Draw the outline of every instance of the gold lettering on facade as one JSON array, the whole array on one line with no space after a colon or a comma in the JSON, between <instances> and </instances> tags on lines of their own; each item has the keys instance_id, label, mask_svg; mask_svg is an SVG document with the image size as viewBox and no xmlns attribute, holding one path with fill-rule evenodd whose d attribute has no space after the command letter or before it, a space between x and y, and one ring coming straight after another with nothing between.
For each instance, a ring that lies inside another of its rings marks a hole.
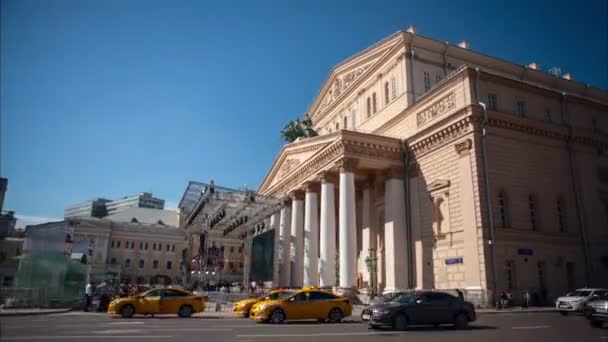
<instances>
[{"instance_id":1,"label":"gold lettering on facade","mask_svg":"<svg viewBox=\"0 0 608 342\"><path fill-rule=\"evenodd\" d=\"M445 113L449 110L455 107L455 95L453 91L446 96L434 103L429 107L417 115L417 123L418 127L419 127L431 121L435 118Z\"/></svg>"}]
</instances>

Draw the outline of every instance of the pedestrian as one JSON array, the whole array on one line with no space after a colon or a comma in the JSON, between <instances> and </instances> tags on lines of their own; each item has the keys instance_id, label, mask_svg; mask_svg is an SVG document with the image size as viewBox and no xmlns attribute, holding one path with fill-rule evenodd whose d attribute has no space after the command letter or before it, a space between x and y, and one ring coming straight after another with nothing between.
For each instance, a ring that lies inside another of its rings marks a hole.
<instances>
[{"instance_id":1,"label":"pedestrian","mask_svg":"<svg viewBox=\"0 0 608 342\"><path fill-rule=\"evenodd\" d=\"M530 294L528 290L527 289L524 293L523 297L522 306L522 310L527 310L529 305L530 298Z\"/></svg>"},{"instance_id":2,"label":"pedestrian","mask_svg":"<svg viewBox=\"0 0 608 342\"><path fill-rule=\"evenodd\" d=\"M87 312L88 312L89 308L90 307L92 303L93 293L93 286L91 282L90 281L86 284L85 289L85 304L84 311Z\"/></svg>"}]
</instances>

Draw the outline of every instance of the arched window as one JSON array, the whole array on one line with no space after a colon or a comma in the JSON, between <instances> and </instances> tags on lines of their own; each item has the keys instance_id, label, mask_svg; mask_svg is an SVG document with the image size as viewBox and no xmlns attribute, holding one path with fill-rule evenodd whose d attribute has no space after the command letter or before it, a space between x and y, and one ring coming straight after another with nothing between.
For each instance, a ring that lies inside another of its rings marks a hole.
<instances>
[{"instance_id":1,"label":"arched window","mask_svg":"<svg viewBox=\"0 0 608 342\"><path fill-rule=\"evenodd\" d=\"M534 194L530 194L528 197L529 210L530 214L530 222L532 231L537 231L538 229L538 221L537 204L536 197Z\"/></svg>"},{"instance_id":2,"label":"arched window","mask_svg":"<svg viewBox=\"0 0 608 342\"><path fill-rule=\"evenodd\" d=\"M558 221L559 231L563 233L567 231L567 222L564 203L562 198L558 198L556 202L556 206L557 214Z\"/></svg>"},{"instance_id":3,"label":"arched window","mask_svg":"<svg viewBox=\"0 0 608 342\"><path fill-rule=\"evenodd\" d=\"M373 113L374 115L377 111L377 106L376 95L375 91L372 95L372 105Z\"/></svg>"},{"instance_id":4,"label":"arched window","mask_svg":"<svg viewBox=\"0 0 608 342\"><path fill-rule=\"evenodd\" d=\"M367 101L366 99L367 105L367 117L369 118L371 115L371 101L370 97L367 97Z\"/></svg>"},{"instance_id":5,"label":"arched window","mask_svg":"<svg viewBox=\"0 0 608 342\"><path fill-rule=\"evenodd\" d=\"M390 100L389 95L389 83L388 81L384 83L384 90L385 100L385 104L388 104Z\"/></svg>"},{"instance_id":6,"label":"arched window","mask_svg":"<svg viewBox=\"0 0 608 342\"><path fill-rule=\"evenodd\" d=\"M504 191L500 191L498 195L499 218L499 223L501 228L505 228L509 227L508 207L506 194Z\"/></svg>"},{"instance_id":7,"label":"arched window","mask_svg":"<svg viewBox=\"0 0 608 342\"><path fill-rule=\"evenodd\" d=\"M348 117L346 116L344 116L343 121L343 129L347 129L347 123Z\"/></svg>"}]
</instances>

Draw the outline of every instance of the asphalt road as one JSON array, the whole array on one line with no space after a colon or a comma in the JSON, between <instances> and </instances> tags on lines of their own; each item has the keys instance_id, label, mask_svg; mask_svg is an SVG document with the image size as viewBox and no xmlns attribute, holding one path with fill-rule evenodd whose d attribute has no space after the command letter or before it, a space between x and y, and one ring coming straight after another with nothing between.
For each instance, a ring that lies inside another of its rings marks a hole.
<instances>
[{"instance_id":1,"label":"asphalt road","mask_svg":"<svg viewBox=\"0 0 608 342\"><path fill-rule=\"evenodd\" d=\"M368 330L366 323L358 322L335 324L319 324L315 322L295 322L278 325L258 324L248 319L199 317L187 319L172 317L149 318L137 317L131 319L111 318L104 314L72 312L70 313L41 316L17 317L4 317L0 323L0 341L109 341L113 342L132 341L177 341L182 342L197 341L236 341L240 342L285 341L295 342L302 341L346 341L350 342L367 341L448 341L453 342L464 341L471 342L480 341L530 342L549 341L583 341L587 342L604 341L608 342L608 329L592 329L582 316L571 316L563 317L556 313L517 313L481 315L469 330L458 331L446 326L438 328L414 327L405 332L378 331Z\"/></svg>"}]
</instances>

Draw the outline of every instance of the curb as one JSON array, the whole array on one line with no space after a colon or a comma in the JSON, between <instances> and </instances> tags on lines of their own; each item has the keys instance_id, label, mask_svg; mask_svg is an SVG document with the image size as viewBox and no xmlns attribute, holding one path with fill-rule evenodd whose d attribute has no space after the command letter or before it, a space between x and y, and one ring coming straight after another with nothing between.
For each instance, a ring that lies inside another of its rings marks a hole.
<instances>
[{"instance_id":1,"label":"curb","mask_svg":"<svg viewBox=\"0 0 608 342\"><path fill-rule=\"evenodd\" d=\"M529 309L527 310L517 310L501 311L486 311L488 312L478 311L475 313L478 315L485 315L504 314L511 314L532 313L555 313L559 311L555 309L547 309L543 310L533 309Z\"/></svg>"},{"instance_id":2,"label":"curb","mask_svg":"<svg viewBox=\"0 0 608 342\"><path fill-rule=\"evenodd\" d=\"M53 314L64 313L72 311L72 310L73 309L70 308L66 309L61 309L42 311L36 311L14 312L0 312L0 317L8 317L27 316L46 315Z\"/></svg>"}]
</instances>

